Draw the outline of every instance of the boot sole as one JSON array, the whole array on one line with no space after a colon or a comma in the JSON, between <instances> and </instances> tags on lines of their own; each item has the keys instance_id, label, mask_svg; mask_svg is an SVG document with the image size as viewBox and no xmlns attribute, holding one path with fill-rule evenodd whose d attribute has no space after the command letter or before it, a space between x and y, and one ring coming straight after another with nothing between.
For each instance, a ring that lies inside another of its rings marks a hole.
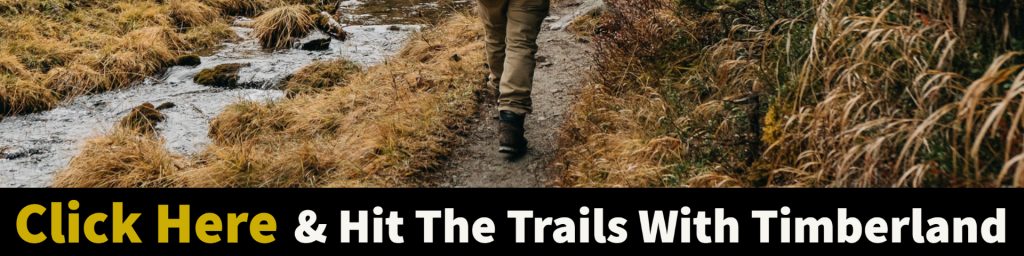
<instances>
[{"instance_id":1,"label":"boot sole","mask_svg":"<svg viewBox=\"0 0 1024 256\"><path fill-rule=\"evenodd\" d=\"M499 151L500 153L509 154L514 154L520 152L516 148L508 146L501 146L499 147Z\"/></svg>"},{"instance_id":2,"label":"boot sole","mask_svg":"<svg viewBox=\"0 0 1024 256\"><path fill-rule=\"evenodd\" d=\"M508 157L513 158L515 158L526 154L526 150L517 149L513 147L507 146L500 146L498 152L504 154Z\"/></svg>"}]
</instances>

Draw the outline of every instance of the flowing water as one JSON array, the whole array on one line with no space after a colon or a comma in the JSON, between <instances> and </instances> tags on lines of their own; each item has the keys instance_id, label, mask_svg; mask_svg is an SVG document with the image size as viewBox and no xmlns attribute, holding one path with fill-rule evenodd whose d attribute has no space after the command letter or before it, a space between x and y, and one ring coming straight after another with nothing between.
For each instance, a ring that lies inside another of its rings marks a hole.
<instances>
[{"instance_id":1,"label":"flowing water","mask_svg":"<svg viewBox=\"0 0 1024 256\"><path fill-rule=\"evenodd\" d=\"M134 107L147 102L157 104L172 102L176 107L162 111L168 118L157 127L166 139L168 149L173 152L186 155L195 153L209 143L207 135L209 121L230 104L242 100L273 100L283 97L283 93L275 88L289 75L314 61L346 58L365 67L379 63L399 50L410 34L418 30L421 24L432 22L449 11L466 5L469 1L437 0L349 0L341 3L342 23L355 24L345 28L349 35L345 42L333 40L328 51L308 51L293 49L271 52L263 51L249 35L251 29L238 26L233 29L243 40L224 44L214 55L202 57L202 64L195 67L172 67L158 77L153 77L137 86L127 89L79 97L50 111L4 118L0 124L0 187L43 187L49 185L55 172L65 167L87 138L105 133L123 116ZM226 89L203 86L192 82L192 77L201 70L229 63L249 63L239 73L240 83L266 85L259 89ZM303 41L328 37L315 32Z\"/></svg>"}]
</instances>

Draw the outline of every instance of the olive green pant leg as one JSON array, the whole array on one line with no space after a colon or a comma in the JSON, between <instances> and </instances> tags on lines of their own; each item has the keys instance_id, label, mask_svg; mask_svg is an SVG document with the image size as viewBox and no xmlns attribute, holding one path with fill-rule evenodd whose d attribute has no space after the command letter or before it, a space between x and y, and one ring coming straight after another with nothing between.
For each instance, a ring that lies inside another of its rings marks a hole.
<instances>
[{"instance_id":1,"label":"olive green pant leg","mask_svg":"<svg viewBox=\"0 0 1024 256\"><path fill-rule=\"evenodd\" d=\"M488 84L494 88L499 86L504 68L506 45L507 12L509 0L479 0L478 11L483 22L485 33L485 43L486 59L490 74Z\"/></svg>"},{"instance_id":2,"label":"olive green pant leg","mask_svg":"<svg viewBox=\"0 0 1024 256\"><path fill-rule=\"evenodd\" d=\"M536 65L536 54L538 50L537 39L544 19L547 15L550 7L550 0L508 0L505 60L501 77L499 89L500 94L498 99L500 111L509 111L519 114L526 114L532 111L531 93Z\"/></svg>"}]
</instances>

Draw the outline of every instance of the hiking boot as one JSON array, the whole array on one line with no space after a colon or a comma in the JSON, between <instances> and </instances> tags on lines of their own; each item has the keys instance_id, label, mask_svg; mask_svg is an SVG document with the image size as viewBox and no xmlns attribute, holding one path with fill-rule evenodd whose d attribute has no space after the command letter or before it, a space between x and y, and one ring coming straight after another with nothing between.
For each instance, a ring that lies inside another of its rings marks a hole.
<instances>
[{"instance_id":1,"label":"hiking boot","mask_svg":"<svg viewBox=\"0 0 1024 256\"><path fill-rule=\"evenodd\" d=\"M514 159L524 155L527 151L527 141L524 135L525 133L524 125L525 119L525 115L521 115L508 111L500 111L499 116L500 123L499 128L500 143L499 152L505 154L507 158Z\"/></svg>"}]
</instances>

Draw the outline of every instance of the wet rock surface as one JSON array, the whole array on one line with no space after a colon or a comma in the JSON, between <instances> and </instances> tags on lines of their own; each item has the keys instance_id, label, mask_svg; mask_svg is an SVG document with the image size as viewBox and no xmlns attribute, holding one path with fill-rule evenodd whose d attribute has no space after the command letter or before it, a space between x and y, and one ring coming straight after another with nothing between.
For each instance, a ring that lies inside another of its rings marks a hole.
<instances>
[{"instance_id":1,"label":"wet rock surface","mask_svg":"<svg viewBox=\"0 0 1024 256\"><path fill-rule=\"evenodd\" d=\"M316 39L306 42L301 45L300 49L308 51L325 51L330 49L331 38L319 38L321 39Z\"/></svg>"}]
</instances>

